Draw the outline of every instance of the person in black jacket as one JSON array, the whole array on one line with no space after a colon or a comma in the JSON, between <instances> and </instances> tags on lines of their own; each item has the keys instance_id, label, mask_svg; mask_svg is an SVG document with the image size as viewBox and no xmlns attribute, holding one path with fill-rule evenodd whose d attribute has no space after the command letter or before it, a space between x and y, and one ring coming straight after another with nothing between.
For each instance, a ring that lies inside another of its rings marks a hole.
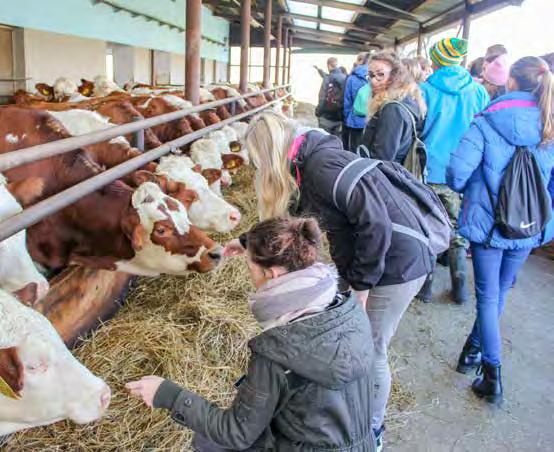
<instances>
[{"instance_id":1,"label":"person in black jacket","mask_svg":"<svg viewBox=\"0 0 554 452\"><path fill-rule=\"evenodd\" d=\"M371 158L395 162L403 164L415 138L414 129L414 121L418 132L422 129L425 116L426 108L421 92L408 70L395 53L386 51L373 55L369 62L368 77L370 81L373 95L368 105L368 123L365 129L362 142L369 151Z\"/></svg>"},{"instance_id":2,"label":"person in black jacket","mask_svg":"<svg viewBox=\"0 0 554 452\"><path fill-rule=\"evenodd\" d=\"M171 381L152 375L127 384L127 388L149 406L167 409L174 420L196 432L193 448L196 452L250 451L309 452L337 450L353 452L375 452L375 438L370 426L373 401L371 387L373 357L370 324L361 307L352 296L338 294L335 271L329 265L317 262L321 240L321 230L313 218L276 218L259 223L241 237L252 282L257 290L249 299L250 311L264 331L248 342L251 353L247 374L235 384L239 388L230 408L223 409Z\"/></svg>"},{"instance_id":3,"label":"person in black jacket","mask_svg":"<svg viewBox=\"0 0 554 452\"><path fill-rule=\"evenodd\" d=\"M327 61L328 74L316 66L315 67L320 75L323 79L319 94L319 99L315 113L318 118L319 123L319 127L332 134L340 137L342 132L343 100L346 76L338 66L338 60L334 57L330 57Z\"/></svg>"},{"instance_id":4,"label":"person in black jacket","mask_svg":"<svg viewBox=\"0 0 554 452\"><path fill-rule=\"evenodd\" d=\"M340 210L333 202L333 186L341 170L358 157L354 153L343 151L341 141L336 137L311 129L303 128L273 112L266 112L252 119L245 140L255 166L259 213L261 220L287 214L315 216L326 233L330 244L330 253L340 276L355 292L361 304L365 306L371 322L375 352L374 376L375 382L375 404L372 426L382 442L383 422L391 381L387 357L387 348L403 313L419 290L432 267L432 257L429 248L410 236L393 232L392 222L411 227L423 233L414 215L407 209L402 209L403 194L395 189L384 174L377 168L364 175L354 188L348 207Z\"/></svg>"}]
</instances>

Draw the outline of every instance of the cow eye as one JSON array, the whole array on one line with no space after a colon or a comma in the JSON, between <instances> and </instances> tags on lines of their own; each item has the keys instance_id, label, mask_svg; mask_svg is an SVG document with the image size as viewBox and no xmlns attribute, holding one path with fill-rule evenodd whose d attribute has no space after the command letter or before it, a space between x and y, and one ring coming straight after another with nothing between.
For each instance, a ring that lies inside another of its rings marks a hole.
<instances>
[{"instance_id":1,"label":"cow eye","mask_svg":"<svg viewBox=\"0 0 554 452\"><path fill-rule=\"evenodd\" d=\"M161 226L159 226L155 228L156 235L157 234L161 235L165 234L166 230L166 228Z\"/></svg>"}]
</instances>

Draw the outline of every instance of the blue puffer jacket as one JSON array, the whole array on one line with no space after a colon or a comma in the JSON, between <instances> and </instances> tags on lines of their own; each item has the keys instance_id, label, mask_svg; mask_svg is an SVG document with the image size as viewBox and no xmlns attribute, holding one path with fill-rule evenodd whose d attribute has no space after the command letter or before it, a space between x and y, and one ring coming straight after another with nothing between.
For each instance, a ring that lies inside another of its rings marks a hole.
<instances>
[{"instance_id":1,"label":"blue puffer jacket","mask_svg":"<svg viewBox=\"0 0 554 452\"><path fill-rule=\"evenodd\" d=\"M351 128L362 129L365 127L366 121L366 116L359 116L354 113L353 108L354 102L359 89L368 83L367 78L368 70L367 65L362 65L356 67L346 81L344 96L344 121L345 125Z\"/></svg>"},{"instance_id":2,"label":"blue puffer jacket","mask_svg":"<svg viewBox=\"0 0 554 452\"><path fill-rule=\"evenodd\" d=\"M482 85L474 81L469 72L461 66L452 66L439 69L420 85L427 105L427 114L422 134L422 138L426 145L428 157L427 169L428 173L428 183L446 184L445 176L446 170L451 154L456 148L460 140L469 127L475 115L483 110L489 102L489 95Z\"/></svg>"},{"instance_id":3,"label":"blue puffer jacket","mask_svg":"<svg viewBox=\"0 0 554 452\"><path fill-rule=\"evenodd\" d=\"M512 92L496 99L483 114L476 118L452 155L446 176L448 185L454 190L465 194L459 220L459 233L473 243L485 244L493 223L493 210L487 192L488 185L496 203L503 175L515 152L515 145L527 146L535 157L541 169L545 185L548 184L554 164L554 144L539 147L542 131L541 113L537 106L516 106L513 101L535 102L535 96L526 92ZM515 249L536 247L551 240L554 232L554 217L543 233L531 238L516 240L506 239L495 229L490 246L503 249ZM507 105L504 101L512 101L512 105Z\"/></svg>"}]
</instances>

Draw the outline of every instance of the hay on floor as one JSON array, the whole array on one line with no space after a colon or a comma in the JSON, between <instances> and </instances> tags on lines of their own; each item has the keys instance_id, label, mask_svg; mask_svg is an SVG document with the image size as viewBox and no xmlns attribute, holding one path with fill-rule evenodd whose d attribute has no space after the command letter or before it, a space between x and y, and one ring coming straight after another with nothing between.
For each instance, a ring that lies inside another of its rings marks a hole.
<instances>
[{"instance_id":1,"label":"hay on floor","mask_svg":"<svg viewBox=\"0 0 554 452\"><path fill-rule=\"evenodd\" d=\"M202 275L194 274L184 277L141 278L137 287L130 293L125 306L114 319L101 327L75 351L76 356L94 373L104 379L112 389L112 402L104 419L82 427L66 421L14 435L7 446L6 451L190 451L191 432L175 424L167 415L166 410L150 410L138 400L127 395L123 385L127 382L151 374L167 377L198 393L220 406L227 406L234 396L233 384L244 372L249 355L247 341L260 331L248 311L246 299L252 288L244 258L235 258L227 262L216 272ZM242 170L235 178L226 198L240 208L243 215L241 226L231 234L216 237L223 243L252 226L257 220L255 195L253 185L253 172L251 167ZM393 399L405 400L411 398L404 394L400 386L394 385Z\"/></svg>"}]
</instances>

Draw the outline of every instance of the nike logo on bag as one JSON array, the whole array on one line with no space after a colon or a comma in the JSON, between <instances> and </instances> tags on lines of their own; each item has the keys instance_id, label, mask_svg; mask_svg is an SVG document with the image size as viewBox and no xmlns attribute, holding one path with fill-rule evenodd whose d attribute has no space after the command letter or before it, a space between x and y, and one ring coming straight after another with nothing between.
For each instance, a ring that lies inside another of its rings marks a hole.
<instances>
[{"instance_id":1,"label":"nike logo on bag","mask_svg":"<svg viewBox=\"0 0 554 452\"><path fill-rule=\"evenodd\" d=\"M537 222L532 222L527 224L522 221L521 220L520 227L522 229L527 229L534 225Z\"/></svg>"}]
</instances>

